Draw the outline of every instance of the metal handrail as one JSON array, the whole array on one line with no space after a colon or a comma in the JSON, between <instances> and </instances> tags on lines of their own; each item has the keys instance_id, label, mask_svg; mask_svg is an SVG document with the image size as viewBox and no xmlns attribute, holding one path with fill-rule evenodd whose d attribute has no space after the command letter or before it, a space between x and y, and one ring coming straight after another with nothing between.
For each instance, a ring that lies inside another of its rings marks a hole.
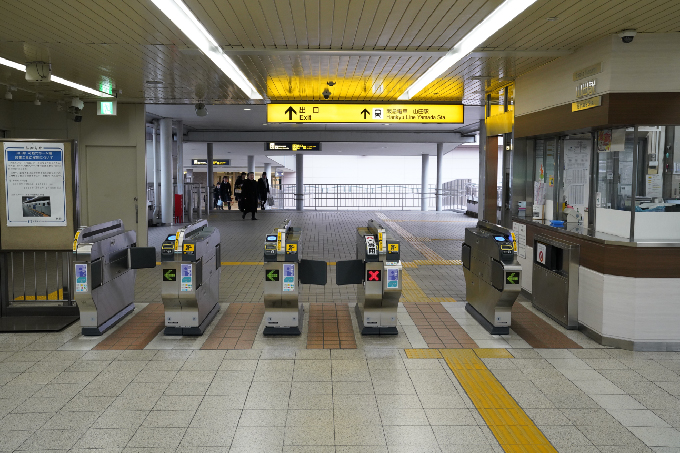
<instances>
[{"instance_id":1,"label":"metal handrail","mask_svg":"<svg viewBox=\"0 0 680 453\"><path fill-rule=\"evenodd\" d=\"M366 209L378 210L383 209L416 210L421 208L421 184L304 184L304 203L305 209L334 209L338 210L349 209L355 210ZM471 180L455 180L443 184L441 192L442 196L442 209L449 210L464 210L465 202L465 195L464 186ZM274 200L274 209L295 209L296 205L295 195L296 191L296 184L272 185L271 194ZM429 184L425 195L428 209L433 210L436 206L436 185Z\"/></svg>"}]
</instances>

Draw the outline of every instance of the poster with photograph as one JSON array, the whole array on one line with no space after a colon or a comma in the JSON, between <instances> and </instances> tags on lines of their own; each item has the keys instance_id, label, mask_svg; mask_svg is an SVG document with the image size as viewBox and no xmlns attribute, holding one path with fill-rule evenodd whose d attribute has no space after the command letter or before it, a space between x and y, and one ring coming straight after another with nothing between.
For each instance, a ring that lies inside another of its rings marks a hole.
<instances>
[{"instance_id":1,"label":"poster with photograph","mask_svg":"<svg viewBox=\"0 0 680 453\"><path fill-rule=\"evenodd\" d=\"M65 177L64 158L64 143L18 143L6 142L4 146L7 227L22 226L67 226L66 213Z\"/></svg>"}]
</instances>

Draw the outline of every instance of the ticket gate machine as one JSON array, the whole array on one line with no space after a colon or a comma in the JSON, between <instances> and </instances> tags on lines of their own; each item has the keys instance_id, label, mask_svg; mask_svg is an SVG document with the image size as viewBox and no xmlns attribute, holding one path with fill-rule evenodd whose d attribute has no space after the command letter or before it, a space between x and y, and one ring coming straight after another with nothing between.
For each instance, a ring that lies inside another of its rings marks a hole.
<instances>
[{"instance_id":1,"label":"ticket gate machine","mask_svg":"<svg viewBox=\"0 0 680 453\"><path fill-rule=\"evenodd\" d=\"M402 264L400 258L400 242L389 240L383 226L370 219L367 227L361 227L357 228L356 260L340 261L336 263L336 280L338 285L358 284L357 295L356 314L362 335L397 335L397 309L402 290Z\"/></svg>"},{"instance_id":2,"label":"ticket gate machine","mask_svg":"<svg viewBox=\"0 0 680 453\"><path fill-rule=\"evenodd\" d=\"M303 305L299 303L300 284L326 285L327 281L326 261L302 260L300 244L301 229L290 227L291 220L285 220L282 225L266 236L264 247L264 265L265 281L264 286L265 322L264 335L301 335L303 323Z\"/></svg>"},{"instance_id":3,"label":"ticket gate machine","mask_svg":"<svg viewBox=\"0 0 680 453\"><path fill-rule=\"evenodd\" d=\"M462 258L464 274L466 282L466 310L484 327L493 335L508 335L511 324L511 313L512 307L521 290L521 266L517 260L512 231L501 226L481 220L475 228L465 228L465 241L462 246Z\"/></svg>"},{"instance_id":4,"label":"ticket gate machine","mask_svg":"<svg viewBox=\"0 0 680 453\"><path fill-rule=\"evenodd\" d=\"M165 313L165 335L202 335L219 310L219 281L221 269L220 234L218 229L208 226L207 220L200 220L166 237L161 248L162 282L161 290Z\"/></svg>"},{"instance_id":5,"label":"ticket gate machine","mask_svg":"<svg viewBox=\"0 0 680 453\"><path fill-rule=\"evenodd\" d=\"M122 219L87 227L80 227L76 232L73 245L75 286L75 300L79 309L82 334L88 336L100 336L134 309L135 269L154 268L156 264L156 249L152 247L136 247L136 231L125 231Z\"/></svg>"}]
</instances>

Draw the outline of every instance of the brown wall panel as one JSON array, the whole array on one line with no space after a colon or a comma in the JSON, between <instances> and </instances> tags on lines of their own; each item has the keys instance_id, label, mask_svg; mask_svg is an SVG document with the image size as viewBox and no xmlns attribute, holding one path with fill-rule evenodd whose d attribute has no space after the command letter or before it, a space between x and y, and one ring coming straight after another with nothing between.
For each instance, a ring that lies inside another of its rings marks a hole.
<instances>
[{"instance_id":1,"label":"brown wall panel","mask_svg":"<svg viewBox=\"0 0 680 453\"><path fill-rule=\"evenodd\" d=\"M680 93L611 93L609 96L609 123L613 125L676 125L680 124Z\"/></svg>"},{"instance_id":2,"label":"brown wall panel","mask_svg":"<svg viewBox=\"0 0 680 453\"><path fill-rule=\"evenodd\" d=\"M568 104L525 115L519 116L515 118L515 137L527 137L548 134L560 133L566 131L572 131L607 125L608 120L609 102L609 95L602 95L602 105L600 106L578 112L571 112L571 104Z\"/></svg>"},{"instance_id":3,"label":"brown wall panel","mask_svg":"<svg viewBox=\"0 0 680 453\"><path fill-rule=\"evenodd\" d=\"M572 131L596 128L629 125L680 125L680 92L664 92L662 93L611 93L602 95L602 106L578 112L571 112L571 104L562 105L541 111L520 116L515 118L515 137L528 137L541 135L566 133Z\"/></svg>"}]
</instances>

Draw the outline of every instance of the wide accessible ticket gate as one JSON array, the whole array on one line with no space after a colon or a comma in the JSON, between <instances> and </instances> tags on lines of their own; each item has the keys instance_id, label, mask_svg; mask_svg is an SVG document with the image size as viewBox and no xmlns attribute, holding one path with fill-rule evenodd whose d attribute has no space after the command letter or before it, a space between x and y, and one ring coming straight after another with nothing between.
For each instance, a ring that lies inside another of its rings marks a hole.
<instances>
[{"instance_id":1,"label":"wide accessible ticket gate","mask_svg":"<svg viewBox=\"0 0 680 453\"><path fill-rule=\"evenodd\" d=\"M300 238L302 229L290 227L291 220L285 220L282 225L266 236L264 247L264 282L265 326L263 333L265 336L276 335L301 335L303 323L303 306L299 302L300 284L326 285L327 281L327 265L326 261L306 260L302 259Z\"/></svg>"},{"instance_id":2,"label":"wide accessible ticket gate","mask_svg":"<svg viewBox=\"0 0 680 453\"><path fill-rule=\"evenodd\" d=\"M100 336L134 309L135 269L154 268L156 264L156 249L152 247L136 247L136 231L125 231L122 219L87 227L80 227L76 232L73 245L75 286L75 300L79 309L82 335Z\"/></svg>"},{"instance_id":3,"label":"wide accessible ticket gate","mask_svg":"<svg viewBox=\"0 0 680 453\"><path fill-rule=\"evenodd\" d=\"M165 313L165 335L202 335L219 310L219 281L221 269L220 234L217 228L209 227L207 220L200 220L168 236L161 246L162 284L161 290Z\"/></svg>"},{"instance_id":4,"label":"wide accessible ticket gate","mask_svg":"<svg viewBox=\"0 0 680 453\"><path fill-rule=\"evenodd\" d=\"M402 292L402 264L400 258L400 241L389 241L384 227L373 220L369 220L367 227L357 227L356 260L340 261L336 263L336 280L338 285L358 284L356 314L362 335L397 335L397 313L399 300Z\"/></svg>"},{"instance_id":5,"label":"wide accessible ticket gate","mask_svg":"<svg viewBox=\"0 0 680 453\"><path fill-rule=\"evenodd\" d=\"M511 313L512 307L521 290L521 266L517 260L512 231L501 226L481 220L475 228L465 228L465 241L462 246L462 257L464 274L466 282L466 310L484 327L493 335L508 335L511 324Z\"/></svg>"}]
</instances>

